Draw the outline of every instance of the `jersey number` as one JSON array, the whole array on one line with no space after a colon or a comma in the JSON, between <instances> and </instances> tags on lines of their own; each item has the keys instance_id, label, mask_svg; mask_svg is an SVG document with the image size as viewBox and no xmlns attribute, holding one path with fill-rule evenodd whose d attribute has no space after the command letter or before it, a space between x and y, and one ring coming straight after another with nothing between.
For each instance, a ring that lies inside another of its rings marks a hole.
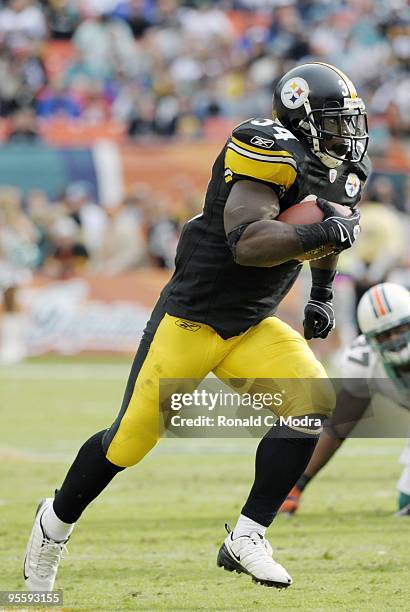
<instances>
[{"instance_id":1,"label":"jersey number","mask_svg":"<svg viewBox=\"0 0 410 612\"><path fill-rule=\"evenodd\" d=\"M367 367L369 364L369 351L365 351L363 352L357 356L355 356L349 355L348 360L349 361L356 363L362 366Z\"/></svg>"},{"instance_id":2,"label":"jersey number","mask_svg":"<svg viewBox=\"0 0 410 612\"><path fill-rule=\"evenodd\" d=\"M272 126L272 127L276 140L283 140L296 139L296 136L288 130L282 126L274 125L275 121L268 119L255 119L251 121L251 124L258 126Z\"/></svg>"}]
</instances>

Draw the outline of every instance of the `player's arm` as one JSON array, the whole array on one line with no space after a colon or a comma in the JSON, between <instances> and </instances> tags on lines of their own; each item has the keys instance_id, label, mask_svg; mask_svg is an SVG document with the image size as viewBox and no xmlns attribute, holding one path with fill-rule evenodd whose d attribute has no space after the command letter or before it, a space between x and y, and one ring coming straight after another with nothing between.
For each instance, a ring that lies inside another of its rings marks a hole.
<instances>
[{"instance_id":1,"label":"player's arm","mask_svg":"<svg viewBox=\"0 0 410 612\"><path fill-rule=\"evenodd\" d=\"M369 398L355 397L347 389L342 389L338 394L335 409L330 419L326 424L310 461L304 473L309 481L325 466L350 434L358 422L360 421L369 405Z\"/></svg>"},{"instance_id":2,"label":"player's arm","mask_svg":"<svg viewBox=\"0 0 410 612\"><path fill-rule=\"evenodd\" d=\"M372 354L366 340L362 337L358 337L344 353L341 361L340 368L343 375L343 387L338 391L335 408L330 418L325 425L314 453L303 475L296 486L302 491L306 485L328 462L363 417L371 401L367 382L371 375L372 369Z\"/></svg>"},{"instance_id":3,"label":"player's arm","mask_svg":"<svg viewBox=\"0 0 410 612\"><path fill-rule=\"evenodd\" d=\"M355 212L351 217L340 218L333 207L326 200L317 200L324 214L323 222L314 224L290 226L277 220L280 211L279 198L291 188L298 176L297 160L282 144L284 136L276 137L270 132L263 131L264 126L271 125L273 121L256 119L236 127L225 149L224 168L225 183L230 186L230 192L225 205L224 214L225 232L234 258L237 263L244 266L271 267L299 257L326 245L333 245L338 252L354 244L360 214ZM287 130L286 138L294 138Z\"/></svg>"},{"instance_id":4,"label":"player's arm","mask_svg":"<svg viewBox=\"0 0 410 612\"><path fill-rule=\"evenodd\" d=\"M333 290L332 286L336 273L338 255L329 255L329 256L316 260L310 262L312 281L312 285L310 294L310 298L304 310L304 335L306 339L319 338L326 338L335 325L335 319L332 300L333 300Z\"/></svg>"},{"instance_id":5,"label":"player's arm","mask_svg":"<svg viewBox=\"0 0 410 612\"><path fill-rule=\"evenodd\" d=\"M303 248L294 226L274 220L280 212L278 196L270 187L259 182L248 180L240 180L233 185L224 210L224 224L227 237L236 262L241 265L267 267L274 266L289 260L294 259L303 254Z\"/></svg>"},{"instance_id":6,"label":"player's arm","mask_svg":"<svg viewBox=\"0 0 410 612\"><path fill-rule=\"evenodd\" d=\"M355 228L359 221L359 213L355 212L351 217L339 217L331 205L324 200L317 200L324 213L323 222L307 225L291 225L275 220L279 213L279 201L275 191L268 186L252 180L239 180L233 185L225 206L224 215L224 224L229 246L237 263L244 266L271 267L299 257L324 245L333 245L339 251L349 248L355 240Z\"/></svg>"},{"instance_id":7,"label":"player's arm","mask_svg":"<svg viewBox=\"0 0 410 612\"><path fill-rule=\"evenodd\" d=\"M337 396L336 406L334 411L328 422L326 422L312 456L304 472L290 492L281 507L279 511L292 514L298 510L303 492L306 487L310 482L326 465L338 450L354 428L363 416L370 402L369 398L359 397L354 396L346 389L341 389Z\"/></svg>"}]
</instances>

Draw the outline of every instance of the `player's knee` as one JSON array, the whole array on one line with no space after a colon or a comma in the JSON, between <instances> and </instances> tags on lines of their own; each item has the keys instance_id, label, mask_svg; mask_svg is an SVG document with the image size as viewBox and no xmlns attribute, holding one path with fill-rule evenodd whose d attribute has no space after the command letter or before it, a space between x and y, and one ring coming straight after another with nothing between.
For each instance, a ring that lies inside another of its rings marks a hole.
<instances>
[{"instance_id":1,"label":"player's knee","mask_svg":"<svg viewBox=\"0 0 410 612\"><path fill-rule=\"evenodd\" d=\"M319 415L322 419L324 421L330 417L334 408L335 402L335 397L330 393L326 401L321 403L321 402L312 403L311 407L304 413L306 414L315 415Z\"/></svg>"},{"instance_id":2,"label":"player's knee","mask_svg":"<svg viewBox=\"0 0 410 612\"><path fill-rule=\"evenodd\" d=\"M336 395L331 381L326 378L318 378L316 379L292 381L293 385L284 394L282 404L277 412L279 416L285 416L296 417L310 415L318 415L323 419L330 416L334 408L336 400Z\"/></svg>"},{"instance_id":3,"label":"player's knee","mask_svg":"<svg viewBox=\"0 0 410 612\"><path fill-rule=\"evenodd\" d=\"M144 444L138 444L133 448L126 449L117 447L114 445L108 449L107 455L107 459L118 466L126 468L131 467L139 463L154 447L159 440L148 441L144 440Z\"/></svg>"},{"instance_id":4,"label":"player's knee","mask_svg":"<svg viewBox=\"0 0 410 612\"><path fill-rule=\"evenodd\" d=\"M318 403L316 410L320 413L326 417L329 417L332 413L335 407L336 403L336 392L330 379L326 379L325 383L321 389L320 400Z\"/></svg>"},{"instance_id":5,"label":"player's knee","mask_svg":"<svg viewBox=\"0 0 410 612\"><path fill-rule=\"evenodd\" d=\"M118 440L114 439L109 446L106 453L107 459L119 467L131 467L139 463L155 446L159 440L159 436L147 433L144 435L135 435L123 440Z\"/></svg>"},{"instance_id":6,"label":"player's knee","mask_svg":"<svg viewBox=\"0 0 410 612\"><path fill-rule=\"evenodd\" d=\"M319 414L324 417L329 417L333 412L336 402L336 393L331 380L327 378L321 378L312 380L310 399L310 408L309 413Z\"/></svg>"}]
</instances>

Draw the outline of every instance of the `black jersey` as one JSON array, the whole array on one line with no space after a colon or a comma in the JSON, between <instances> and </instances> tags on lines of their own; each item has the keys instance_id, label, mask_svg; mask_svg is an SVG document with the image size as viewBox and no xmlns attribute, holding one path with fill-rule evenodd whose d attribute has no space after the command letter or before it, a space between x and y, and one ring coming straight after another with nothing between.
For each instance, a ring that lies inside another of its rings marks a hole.
<instances>
[{"instance_id":1,"label":"black jersey","mask_svg":"<svg viewBox=\"0 0 410 612\"><path fill-rule=\"evenodd\" d=\"M249 267L236 264L228 245L223 222L225 204L233 184L242 179L259 181L271 187L278 195L281 211L313 194L341 204L353 206L360 200L362 189L370 170L368 157L358 164L344 163L336 170L327 169L315 155L305 148L294 135L279 123L269 119L251 119L236 127L214 164L202 214L185 223L177 248L175 273L161 294L157 308L172 315L210 325L224 338L238 335L274 312L297 278L302 264L295 260L273 267Z\"/></svg>"}]
</instances>

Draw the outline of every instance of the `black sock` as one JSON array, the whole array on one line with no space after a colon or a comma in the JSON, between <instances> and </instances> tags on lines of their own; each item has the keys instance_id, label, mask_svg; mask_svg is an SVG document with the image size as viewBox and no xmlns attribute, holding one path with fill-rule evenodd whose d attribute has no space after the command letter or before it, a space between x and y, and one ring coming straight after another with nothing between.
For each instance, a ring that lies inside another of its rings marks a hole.
<instances>
[{"instance_id":1,"label":"black sock","mask_svg":"<svg viewBox=\"0 0 410 612\"><path fill-rule=\"evenodd\" d=\"M301 475L296 484L296 485L302 493L303 492L305 488L310 481L312 477L304 473L304 474Z\"/></svg>"},{"instance_id":2,"label":"black sock","mask_svg":"<svg viewBox=\"0 0 410 612\"><path fill-rule=\"evenodd\" d=\"M285 498L305 469L312 455L319 436L302 434L298 437L295 431L285 426L272 428L260 442L257 450L255 462L255 479L249 496L242 510L242 514L267 527L270 525Z\"/></svg>"},{"instance_id":3,"label":"black sock","mask_svg":"<svg viewBox=\"0 0 410 612\"><path fill-rule=\"evenodd\" d=\"M76 522L84 510L104 489L117 473L125 469L114 465L106 457L102 445L102 439L106 429L96 434L86 441L79 451L77 456L69 470L63 483L55 498L53 506L55 513L60 520L67 523L72 523Z\"/></svg>"}]
</instances>

